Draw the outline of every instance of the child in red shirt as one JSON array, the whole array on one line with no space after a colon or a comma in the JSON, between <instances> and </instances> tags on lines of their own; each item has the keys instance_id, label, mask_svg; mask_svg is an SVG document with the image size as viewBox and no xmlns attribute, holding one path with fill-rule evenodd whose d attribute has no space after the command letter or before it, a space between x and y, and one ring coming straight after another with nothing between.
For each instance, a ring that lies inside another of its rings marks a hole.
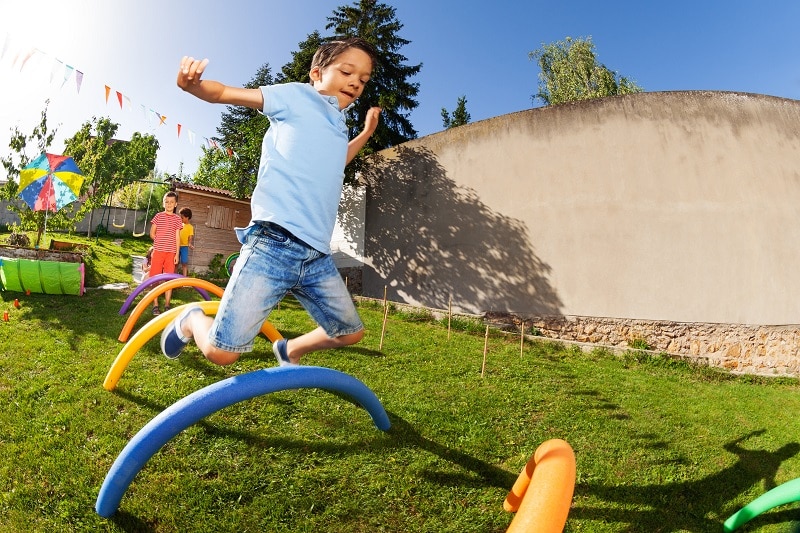
<instances>
[{"instance_id":1,"label":"child in red shirt","mask_svg":"<svg viewBox=\"0 0 800 533\"><path fill-rule=\"evenodd\" d=\"M169 191L163 198L164 211L157 213L151 221L150 235L154 242L150 271L148 277L153 277L159 274L175 272L175 267L179 259L179 235L183 224L181 218L176 212L178 196L174 191ZM165 310L170 309L171 289L165 292ZM158 305L158 298L154 300L153 314L157 316L161 312Z\"/></svg>"}]
</instances>

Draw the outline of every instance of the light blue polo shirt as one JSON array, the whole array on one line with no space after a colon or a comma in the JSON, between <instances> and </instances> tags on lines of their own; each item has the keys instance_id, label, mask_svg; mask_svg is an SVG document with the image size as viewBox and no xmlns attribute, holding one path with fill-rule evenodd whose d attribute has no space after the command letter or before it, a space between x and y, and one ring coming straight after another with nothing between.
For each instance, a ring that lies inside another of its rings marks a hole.
<instances>
[{"instance_id":1,"label":"light blue polo shirt","mask_svg":"<svg viewBox=\"0 0 800 533\"><path fill-rule=\"evenodd\" d=\"M348 138L345 111L340 111L337 97L322 95L308 83L287 83L261 87L264 101L263 113L270 120L270 126L264 137L256 187L251 198L251 220L248 228L236 228L237 236L242 243L250 227L259 222L271 222L279 225L320 252L328 255L342 190L347 153Z\"/></svg>"}]
</instances>

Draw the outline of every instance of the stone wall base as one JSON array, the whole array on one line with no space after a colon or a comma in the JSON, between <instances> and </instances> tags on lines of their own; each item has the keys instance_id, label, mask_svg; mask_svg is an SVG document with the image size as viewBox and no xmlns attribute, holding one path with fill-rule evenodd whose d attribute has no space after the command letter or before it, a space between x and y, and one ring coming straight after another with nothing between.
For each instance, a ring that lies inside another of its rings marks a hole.
<instances>
[{"instance_id":1,"label":"stone wall base","mask_svg":"<svg viewBox=\"0 0 800 533\"><path fill-rule=\"evenodd\" d=\"M519 335L522 324L527 338L545 338L580 346L585 352L597 348L606 348L617 354L632 350L642 350L664 354L699 364L720 368L736 374L800 378L800 324L786 325L758 325L660 321L572 316L521 316L509 313L488 312L483 315L457 314L462 317L482 321L515 336ZM413 306L392 301L394 307L412 309L425 309L438 319L448 316L447 310ZM360 300L381 301L359 295Z\"/></svg>"},{"instance_id":2,"label":"stone wall base","mask_svg":"<svg viewBox=\"0 0 800 533\"><path fill-rule=\"evenodd\" d=\"M760 375L800 377L800 325L776 325L772 326L732 324L694 323L569 316L533 317L525 319L526 329L535 328L534 333L554 339L612 347L618 349L634 349L646 347L651 350L685 358L738 373ZM522 318L515 317L514 322L519 325Z\"/></svg>"}]
</instances>

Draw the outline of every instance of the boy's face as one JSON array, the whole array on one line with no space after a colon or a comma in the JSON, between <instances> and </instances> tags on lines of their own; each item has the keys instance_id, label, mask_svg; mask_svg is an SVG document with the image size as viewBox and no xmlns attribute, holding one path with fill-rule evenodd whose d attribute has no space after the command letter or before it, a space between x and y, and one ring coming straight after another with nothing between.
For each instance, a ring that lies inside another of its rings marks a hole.
<instances>
[{"instance_id":1,"label":"boy's face","mask_svg":"<svg viewBox=\"0 0 800 533\"><path fill-rule=\"evenodd\" d=\"M338 100L340 109L344 109L351 104L362 94L365 84L369 81L372 70L372 61L367 53L357 48L349 48L337 56L330 65L321 70L317 67L311 70L310 75L314 88L321 94L328 96L336 96Z\"/></svg>"},{"instance_id":2,"label":"boy's face","mask_svg":"<svg viewBox=\"0 0 800 533\"><path fill-rule=\"evenodd\" d=\"M181 219L183 223L187 223L189 222L189 218L185 215L181 214Z\"/></svg>"},{"instance_id":3,"label":"boy's face","mask_svg":"<svg viewBox=\"0 0 800 533\"><path fill-rule=\"evenodd\" d=\"M167 212L174 213L174 211L177 205L177 201L175 198L171 197L165 197L163 203L164 203L164 207Z\"/></svg>"}]
</instances>

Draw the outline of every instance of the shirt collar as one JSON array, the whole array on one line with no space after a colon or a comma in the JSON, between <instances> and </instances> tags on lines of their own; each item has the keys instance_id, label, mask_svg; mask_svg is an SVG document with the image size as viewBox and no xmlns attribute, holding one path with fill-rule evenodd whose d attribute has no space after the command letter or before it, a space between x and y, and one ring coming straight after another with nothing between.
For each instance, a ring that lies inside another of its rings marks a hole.
<instances>
[{"instance_id":1,"label":"shirt collar","mask_svg":"<svg viewBox=\"0 0 800 533\"><path fill-rule=\"evenodd\" d=\"M338 104L338 98L335 96L320 95L324 98L333 106L339 111ZM345 108L340 110L343 113L348 113L355 105L355 101Z\"/></svg>"}]
</instances>

